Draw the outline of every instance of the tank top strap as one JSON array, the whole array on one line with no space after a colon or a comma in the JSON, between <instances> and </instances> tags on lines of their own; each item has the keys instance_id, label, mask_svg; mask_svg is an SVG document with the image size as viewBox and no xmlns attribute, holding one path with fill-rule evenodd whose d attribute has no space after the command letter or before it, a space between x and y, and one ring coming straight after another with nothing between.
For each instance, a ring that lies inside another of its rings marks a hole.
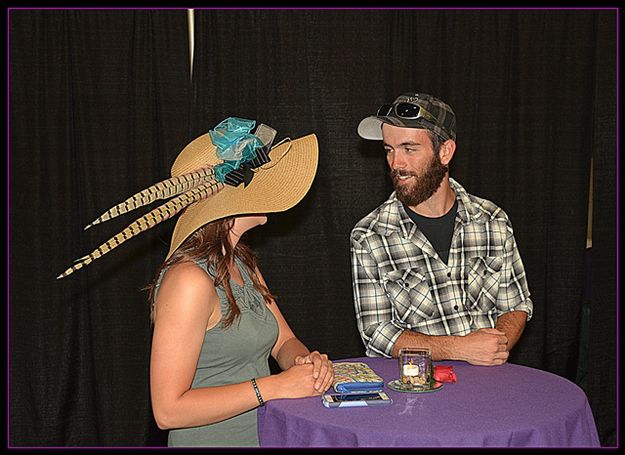
<instances>
[{"instance_id":1,"label":"tank top strap","mask_svg":"<svg viewBox=\"0 0 625 455\"><path fill-rule=\"evenodd\" d=\"M253 281L247 268L241 259L235 257L235 261L243 280L243 287L231 279L230 286L234 297L241 311L250 310L260 314L264 313L265 302L263 296L254 286ZM192 262L202 269L214 280L216 273L214 264L209 266L207 259L196 259ZM215 287L217 293L220 299L220 304L222 309L222 313L226 314L230 308L224 287L221 285ZM164 268L161 272L156 284L155 293L155 300L163 277L168 268Z\"/></svg>"}]
</instances>

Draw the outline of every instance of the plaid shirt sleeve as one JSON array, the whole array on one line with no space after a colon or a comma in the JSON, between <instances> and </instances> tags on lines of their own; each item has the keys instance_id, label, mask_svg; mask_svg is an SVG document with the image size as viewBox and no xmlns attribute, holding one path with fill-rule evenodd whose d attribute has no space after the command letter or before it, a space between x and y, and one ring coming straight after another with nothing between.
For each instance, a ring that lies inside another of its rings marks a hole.
<instances>
[{"instance_id":1,"label":"plaid shirt sleeve","mask_svg":"<svg viewBox=\"0 0 625 455\"><path fill-rule=\"evenodd\" d=\"M502 271L502 277L500 282L496 305L498 316L511 311L524 311L528 314L527 319L529 322L533 313L533 302L531 301L524 266L515 240L510 222L507 219L507 236L504 249L504 259Z\"/></svg>"},{"instance_id":2,"label":"plaid shirt sleeve","mask_svg":"<svg viewBox=\"0 0 625 455\"><path fill-rule=\"evenodd\" d=\"M366 355L370 357L392 357L392 349L403 330L393 322L392 305L380 283L378 268L367 243L366 239L359 239L352 232L351 241L351 254L354 301L358 329L366 348Z\"/></svg>"}]
</instances>

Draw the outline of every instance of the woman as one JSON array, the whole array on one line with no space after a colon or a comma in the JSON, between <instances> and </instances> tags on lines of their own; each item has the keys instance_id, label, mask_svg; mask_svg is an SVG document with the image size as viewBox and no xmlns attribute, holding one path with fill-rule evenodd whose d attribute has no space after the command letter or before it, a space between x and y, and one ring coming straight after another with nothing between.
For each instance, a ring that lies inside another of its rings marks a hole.
<instances>
[{"instance_id":1,"label":"woman","mask_svg":"<svg viewBox=\"0 0 625 455\"><path fill-rule=\"evenodd\" d=\"M265 284L252 250L240 242L241 236L249 230L268 221L266 216L242 216L215 221L195 232L164 265L164 270L152 289L154 332L152 347L150 376L153 412L159 428L170 429L168 445L257 446L256 412L250 412L266 401L277 398L296 398L319 395L329 388L333 379L332 368L325 354L311 353L294 335ZM268 359L270 353L284 371L270 376ZM260 397L256 395L251 378L255 380Z\"/></svg>"},{"instance_id":2,"label":"woman","mask_svg":"<svg viewBox=\"0 0 625 455\"><path fill-rule=\"evenodd\" d=\"M172 177L156 184L110 209L87 227L97 224L159 199L174 197L142 217L88 255L80 259L57 278L64 278L97 259L130 238L181 212L173 232L169 252L155 279L149 286L154 328L150 364L151 399L154 416L159 427L169 430L169 446L259 446L256 409L271 399L308 397L322 394L331 386L334 376L332 365L326 354L308 350L294 334L282 315L258 268L254 252L239 241L245 232L268 221L265 214L289 210L305 196L313 182L318 162L318 145L314 134L279 144L271 148L276 131L262 124L251 134L255 121L231 117L187 145L178 156L172 168ZM270 354L284 371L271 376L268 364Z\"/></svg>"}]
</instances>

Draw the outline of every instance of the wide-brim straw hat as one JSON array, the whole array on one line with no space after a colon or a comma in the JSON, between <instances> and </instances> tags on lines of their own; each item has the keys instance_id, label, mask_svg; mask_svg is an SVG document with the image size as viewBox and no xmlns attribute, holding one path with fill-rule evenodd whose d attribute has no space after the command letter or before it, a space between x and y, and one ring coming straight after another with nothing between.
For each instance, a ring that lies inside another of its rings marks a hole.
<instances>
[{"instance_id":1,"label":"wide-brim straw hat","mask_svg":"<svg viewBox=\"0 0 625 455\"><path fill-rule=\"evenodd\" d=\"M178 155L172 167L171 178L155 184L111 208L90 224L85 229L160 199L173 198L136 220L89 254L76 260L74 264L56 278L63 278L94 261L129 239L182 212L178 219L173 232L167 259L173 254L190 235L206 224L229 216L276 213L288 210L302 200L311 187L318 165L318 142L314 133L293 140L287 137L268 152L269 162L253 168L253 177L244 185L232 186L217 180L213 168L224 161L217 157L217 148L213 143L209 132L191 141Z\"/></svg>"},{"instance_id":2,"label":"wide-brim straw hat","mask_svg":"<svg viewBox=\"0 0 625 455\"><path fill-rule=\"evenodd\" d=\"M206 224L226 217L238 215L275 213L288 210L301 201L310 189L315 176L318 164L318 143L315 133L283 143L272 149L270 153L271 161L257 170L251 182L246 186L241 185L234 187L227 185L217 193L206 199L198 201L186 208L179 218L174 229L167 259L195 231ZM208 133L197 138L186 146L174 162L171 172L172 176L177 176L206 165L214 165L220 162Z\"/></svg>"}]
</instances>

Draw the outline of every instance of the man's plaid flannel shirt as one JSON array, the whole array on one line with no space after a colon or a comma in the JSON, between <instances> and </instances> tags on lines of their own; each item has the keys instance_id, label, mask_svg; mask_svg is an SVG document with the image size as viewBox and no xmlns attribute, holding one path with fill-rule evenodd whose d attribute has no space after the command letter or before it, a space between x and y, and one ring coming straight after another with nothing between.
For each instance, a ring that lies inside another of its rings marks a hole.
<instances>
[{"instance_id":1,"label":"man's plaid flannel shirt","mask_svg":"<svg viewBox=\"0 0 625 455\"><path fill-rule=\"evenodd\" d=\"M480 328L494 328L498 316L511 311L525 311L529 321L533 310L523 265L508 217L503 210L490 201L468 194L462 186L450 178L450 183L458 201L458 210L447 264L442 261L425 236L408 216L403 206L394 193L379 207L356 224L351 234L351 249L354 301L358 328L366 348L366 355L391 357L393 345L405 329L429 335L465 335Z\"/></svg>"}]
</instances>

